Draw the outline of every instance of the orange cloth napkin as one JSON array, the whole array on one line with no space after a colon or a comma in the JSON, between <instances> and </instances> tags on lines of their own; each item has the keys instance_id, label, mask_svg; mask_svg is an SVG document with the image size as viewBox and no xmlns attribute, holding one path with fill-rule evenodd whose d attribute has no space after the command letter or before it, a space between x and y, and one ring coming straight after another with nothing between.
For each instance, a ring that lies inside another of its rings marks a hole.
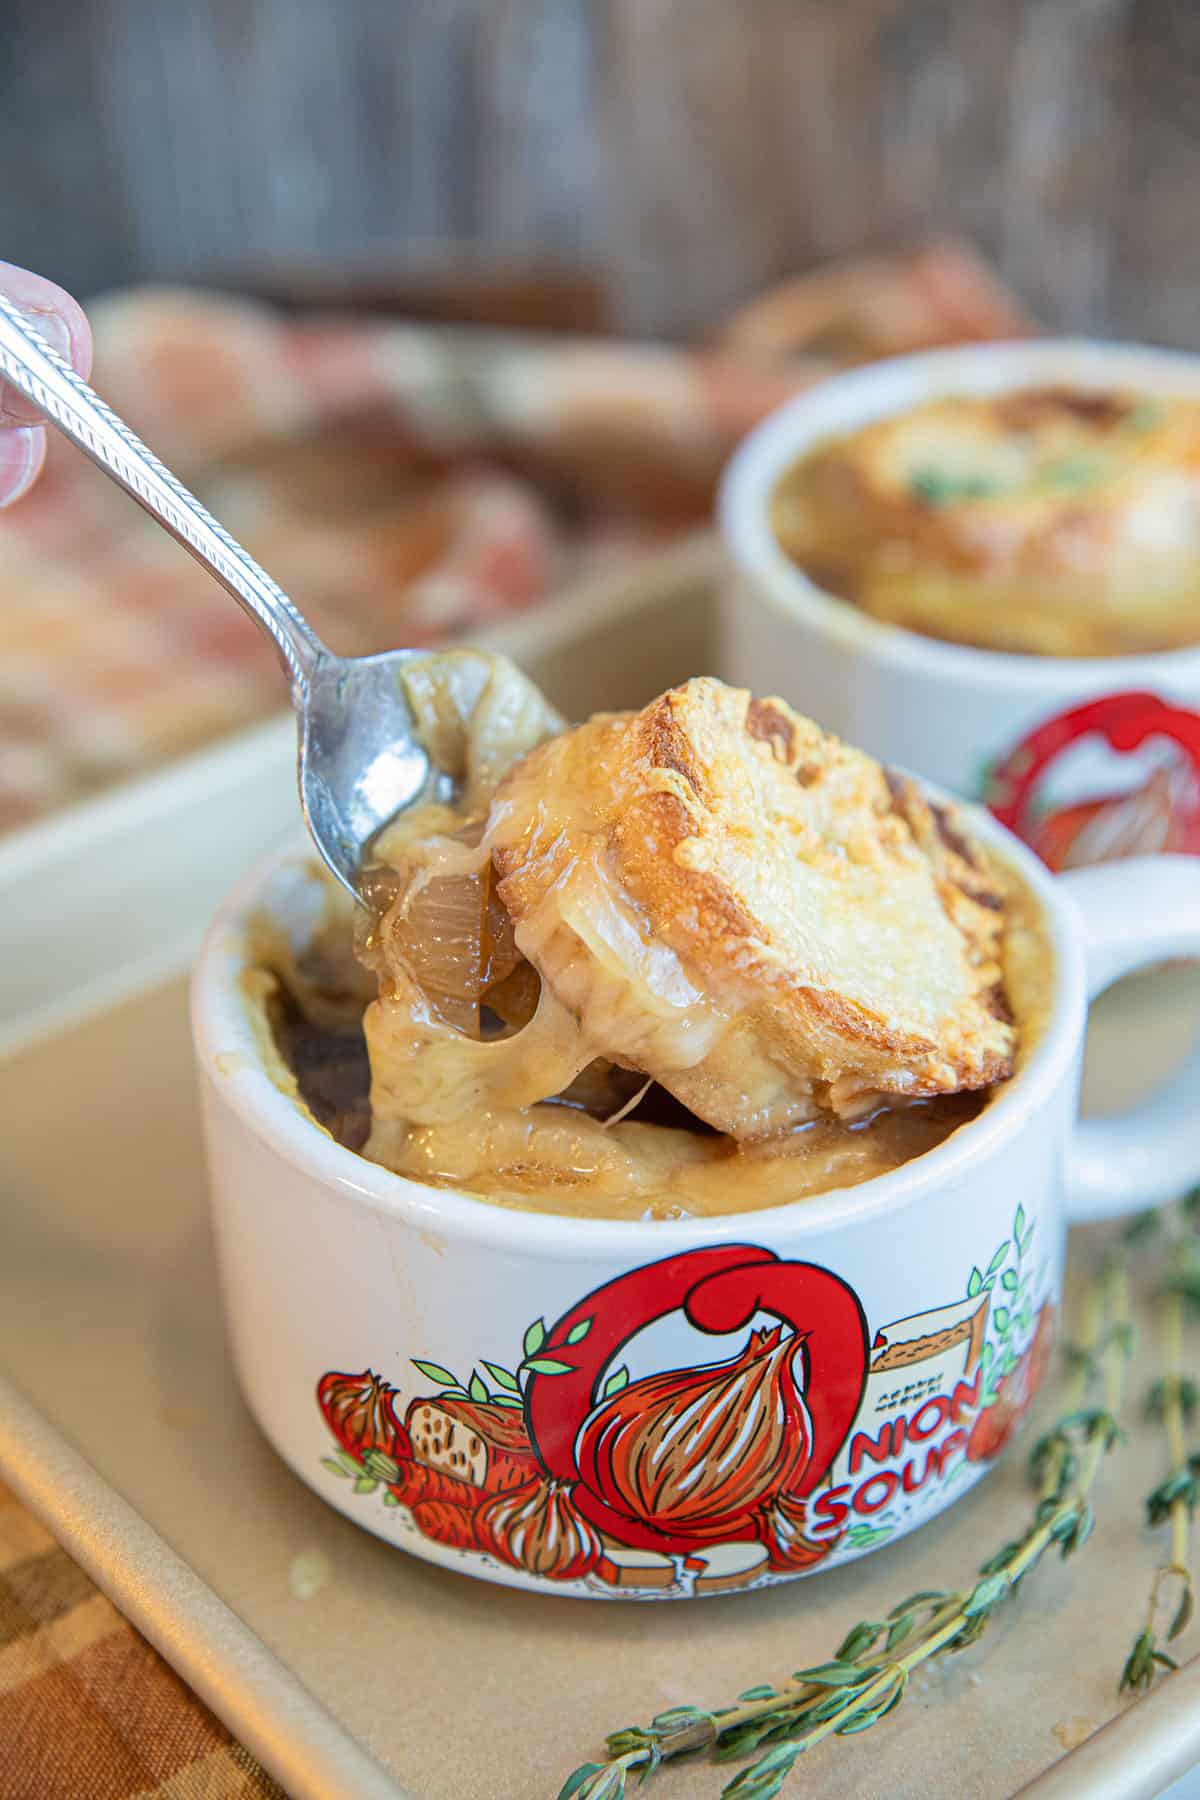
<instances>
[{"instance_id":1,"label":"orange cloth napkin","mask_svg":"<svg viewBox=\"0 0 1200 1800\"><path fill-rule=\"evenodd\" d=\"M0 1484L0 1800L219 1800L287 1800L286 1795L92 1584L36 1520Z\"/></svg>"}]
</instances>

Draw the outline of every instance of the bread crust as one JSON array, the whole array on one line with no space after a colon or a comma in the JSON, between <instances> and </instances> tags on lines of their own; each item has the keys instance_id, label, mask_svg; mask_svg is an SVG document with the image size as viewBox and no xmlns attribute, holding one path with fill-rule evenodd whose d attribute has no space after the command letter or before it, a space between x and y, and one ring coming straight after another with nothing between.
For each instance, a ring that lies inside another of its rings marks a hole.
<instances>
[{"instance_id":1,"label":"bread crust","mask_svg":"<svg viewBox=\"0 0 1200 1800\"><path fill-rule=\"evenodd\" d=\"M748 1138L827 1110L852 1114L880 1095L918 1097L988 1086L1011 1073L1016 1038L1002 979L1004 885L956 815L775 699L762 699L702 677L670 691L638 714L601 717L533 751L498 789L493 814L505 818L493 851L503 897L523 949L552 986L561 978L568 1003L586 1008L589 976L604 990L599 1009L620 1022L638 1005L640 981L679 976L681 1014L690 991L720 1017L706 1039L701 1014L688 1028L705 1053L692 1058L662 1030L631 1051L629 1041L606 1042L603 1052L654 1077L712 1125ZM546 929L550 912L578 917L584 870L624 919L589 950L576 933L569 950ZM612 983L624 974L627 991L619 997Z\"/></svg>"}]
</instances>

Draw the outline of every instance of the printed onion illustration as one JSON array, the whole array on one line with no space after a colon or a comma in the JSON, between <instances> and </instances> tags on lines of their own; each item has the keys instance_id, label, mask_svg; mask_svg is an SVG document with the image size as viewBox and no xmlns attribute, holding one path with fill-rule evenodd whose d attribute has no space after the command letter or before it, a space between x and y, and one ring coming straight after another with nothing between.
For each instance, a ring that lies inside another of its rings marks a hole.
<instances>
[{"instance_id":1,"label":"printed onion illustration","mask_svg":"<svg viewBox=\"0 0 1200 1800\"><path fill-rule=\"evenodd\" d=\"M510 1565L551 1579L568 1580L588 1574L599 1560L602 1549L600 1538L590 1523L579 1514L564 1483L539 1478L495 1496L477 1511L475 1528L479 1545Z\"/></svg>"},{"instance_id":2,"label":"printed onion illustration","mask_svg":"<svg viewBox=\"0 0 1200 1800\"><path fill-rule=\"evenodd\" d=\"M411 1458L412 1450L407 1431L394 1412L393 1399L397 1390L369 1369L360 1373L328 1372L320 1380L317 1390L318 1403L332 1432L344 1449L354 1456L373 1449L397 1459Z\"/></svg>"},{"instance_id":3,"label":"printed onion illustration","mask_svg":"<svg viewBox=\"0 0 1200 1800\"><path fill-rule=\"evenodd\" d=\"M753 1331L744 1349L730 1361L702 1368L671 1370L633 1382L591 1414L581 1429L577 1453L581 1480L614 1511L664 1529L706 1535L720 1522L742 1519L786 1491L811 1454L812 1428L796 1371L805 1340L798 1334L783 1337L780 1326L768 1332Z\"/></svg>"},{"instance_id":4,"label":"printed onion illustration","mask_svg":"<svg viewBox=\"0 0 1200 1800\"><path fill-rule=\"evenodd\" d=\"M762 1524L761 1536L772 1568L779 1570L797 1570L813 1566L829 1555L830 1543L812 1540L805 1532L806 1509L803 1501L783 1492L768 1500L760 1516Z\"/></svg>"}]
</instances>

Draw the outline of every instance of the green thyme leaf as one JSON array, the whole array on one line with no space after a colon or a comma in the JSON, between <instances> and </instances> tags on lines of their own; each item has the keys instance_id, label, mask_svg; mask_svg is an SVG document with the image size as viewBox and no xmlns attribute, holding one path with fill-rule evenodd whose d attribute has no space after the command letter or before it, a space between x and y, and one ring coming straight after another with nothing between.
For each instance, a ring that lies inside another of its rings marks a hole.
<instances>
[{"instance_id":1,"label":"green thyme leaf","mask_svg":"<svg viewBox=\"0 0 1200 1800\"><path fill-rule=\"evenodd\" d=\"M1088 1540L1094 1527L1094 1512L1090 1504L1082 1501L1073 1524L1073 1529L1062 1538L1061 1553L1064 1559L1076 1553Z\"/></svg>"},{"instance_id":2,"label":"green thyme leaf","mask_svg":"<svg viewBox=\"0 0 1200 1800\"><path fill-rule=\"evenodd\" d=\"M489 1390L477 1373L473 1371L469 1383L468 1390L470 1398L477 1403L487 1403L490 1398Z\"/></svg>"},{"instance_id":3,"label":"green thyme leaf","mask_svg":"<svg viewBox=\"0 0 1200 1800\"><path fill-rule=\"evenodd\" d=\"M784 1744L770 1750L751 1767L743 1771L721 1790L720 1800L773 1800L780 1792L783 1784L801 1753L801 1747Z\"/></svg>"},{"instance_id":4,"label":"green thyme leaf","mask_svg":"<svg viewBox=\"0 0 1200 1800\"><path fill-rule=\"evenodd\" d=\"M835 1661L796 1671L795 1676L796 1680L829 1687L850 1687L862 1685L870 1677L870 1672L840 1660Z\"/></svg>"},{"instance_id":5,"label":"green thyme leaf","mask_svg":"<svg viewBox=\"0 0 1200 1800\"><path fill-rule=\"evenodd\" d=\"M557 1800L570 1800L579 1793L585 1782L591 1777L603 1771L603 1765L592 1763L586 1763L577 1768L567 1779L558 1794Z\"/></svg>"},{"instance_id":6,"label":"green thyme leaf","mask_svg":"<svg viewBox=\"0 0 1200 1800\"><path fill-rule=\"evenodd\" d=\"M605 1765L584 1765L584 1779L574 1787L562 1790L559 1800L566 1794L577 1800L623 1800L627 1792L627 1766L618 1762Z\"/></svg>"},{"instance_id":7,"label":"green thyme leaf","mask_svg":"<svg viewBox=\"0 0 1200 1800\"><path fill-rule=\"evenodd\" d=\"M1153 1663L1152 1659L1154 1640L1151 1632L1144 1630L1136 1639L1122 1670L1118 1691L1135 1690L1149 1685L1153 1679Z\"/></svg>"},{"instance_id":8,"label":"green thyme leaf","mask_svg":"<svg viewBox=\"0 0 1200 1800\"><path fill-rule=\"evenodd\" d=\"M940 1606L952 1597L949 1593L939 1590L921 1590L895 1607L886 1615L889 1620L893 1619L906 1612L931 1605Z\"/></svg>"},{"instance_id":9,"label":"green thyme leaf","mask_svg":"<svg viewBox=\"0 0 1200 1800\"><path fill-rule=\"evenodd\" d=\"M1003 1570L986 1576L978 1582L963 1606L964 1617L971 1620L978 1615L988 1613L1009 1589L1009 1578Z\"/></svg>"},{"instance_id":10,"label":"green thyme leaf","mask_svg":"<svg viewBox=\"0 0 1200 1800\"><path fill-rule=\"evenodd\" d=\"M526 1358L537 1353L545 1341L546 1331L544 1320L539 1318L528 1327L524 1335L523 1346L523 1353Z\"/></svg>"},{"instance_id":11,"label":"green thyme leaf","mask_svg":"<svg viewBox=\"0 0 1200 1800\"><path fill-rule=\"evenodd\" d=\"M852 1662L863 1653L873 1647L882 1631L887 1630L886 1626L870 1621L861 1621L853 1627L835 1653L835 1660L842 1662Z\"/></svg>"},{"instance_id":12,"label":"green thyme leaf","mask_svg":"<svg viewBox=\"0 0 1200 1800\"><path fill-rule=\"evenodd\" d=\"M1190 1581L1185 1586L1178 1606L1168 1631L1168 1641L1172 1641L1186 1630L1194 1615L1194 1601Z\"/></svg>"},{"instance_id":13,"label":"green thyme leaf","mask_svg":"<svg viewBox=\"0 0 1200 1800\"><path fill-rule=\"evenodd\" d=\"M653 1717L651 1724L655 1731L660 1733L677 1732L680 1728L710 1721L712 1715L693 1705L682 1704L663 1711Z\"/></svg>"},{"instance_id":14,"label":"green thyme leaf","mask_svg":"<svg viewBox=\"0 0 1200 1800\"><path fill-rule=\"evenodd\" d=\"M586 1337L594 1321L591 1316L573 1325L568 1333L565 1340L567 1344L573 1345Z\"/></svg>"},{"instance_id":15,"label":"green thyme leaf","mask_svg":"<svg viewBox=\"0 0 1200 1800\"><path fill-rule=\"evenodd\" d=\"M608 1735L606 1745L611 1755L617 1757L652 1748L656 1741L653 1730L647 1730L639 1726L633 1726L619 1730Z\"/></svg>"},{"instance_id":16,"label":"green thyme leaf","mask_svg":"<svg viewBox=\"0 0 1200 1800\"><path fill-rule=\"evenodd\" d=\"M574 1366L549 1357L534 1357L526 1359L522 1366L534 1373L541 1374L554 1374L574 1372Z\"/></svg>"},{"instance_id":17,"label":"green thyme leaf","mask_svg":"<svg viewBox=\"0 0 1200 1800\"><path fill-rule=\"evenodd\" d=\"M1200 1400L1200 1389L1195 1381L1187 1377L1172 1376L1154 1381L1147 1393L1146 1414L1148 1418L1162 1420L1166 1415L1168 1404L1177 1404L1185 1422L1190 1423L1194 1417Z\"/></svg>"},{"instance_id":18,"label":"green thyme leaf","mask_svg":"<svg viewBox=\"0 0 1200 1800\"><path fill-rule=\"evenodd\" d=\"M322 1467L341 1479L349 1479L349 1473L334 1457L325 1457L320 1459Z\"/></svg>"}]
</instances>

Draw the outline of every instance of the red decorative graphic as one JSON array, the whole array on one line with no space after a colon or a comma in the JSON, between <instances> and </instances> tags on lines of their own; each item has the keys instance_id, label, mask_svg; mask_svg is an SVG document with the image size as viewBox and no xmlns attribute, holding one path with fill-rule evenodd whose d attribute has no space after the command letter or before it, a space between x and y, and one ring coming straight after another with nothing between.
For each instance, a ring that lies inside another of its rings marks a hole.
<instances>
[{"instance_id":1,"label":"red decorative graphic","mask_svg":"<svg viewBox=\"0 0 1200 1800\"><path fill-rule=\"evenodd\" d=\"M407 1411L406 1424L413 1448L410 1453L461 1481L471 1481L487 1493L497 1493L522 1485L541 1473L520 1409L504 1408L486 1400L479 1402L442 1396L414 1400Z\"/></svg>"},{"instance_id":2,"label":"red decorative graphic","mask_svg":"<svg viewBox=\"0 0 1200 1800\"><path fill-rule=\"evenodd\" d=\"M359 1374L330 1371L321 1378L317 1392L319 1405L334 1435L345 1450L353 1455L365 1450L375 1450L391 1456L412 1456L408 1434L396 1415L392 1402L397 1390L369 1369Z\"/></svg>"},{"instance_id":3,"label":"red decorative graphic","mask_svg":"<svg viewBox=\"0 0 1200 1800\"><path fill-rule=\"evenodd\" d=\"M783 1262L768 1250L740 1245L688 1252L635 1270L593 1292L548 1329L540 1319L528 1328L517 1370L483 1360L464 1386L442 1365L418 1360L414 1366L441 1391L412 1399L402 1425L394 1409L395 1389L373 1373L328 1373L318 1384L318 1402L342 1449L323 1464L363 1493L383 1489L385 1504L407 1507L418 1531L448 1547L478 1551L542 1579L568 1581L591 1575L612 1588L667 1589L690 1577L697 1594L747 1585L769 1572L803 1569L829 1556L838 1535L808 1536L806 1500L839 1451L861 1401L867 1366L867 1328L856 1296L839 1278L811 1264ZM647 1327L676 1314L704 1335L725 1336L749 1326L746 1342L731 1358L631 1379L619 1356ZM763 1329L752 1323L763 1313L774 1322Z\"/></svg>"},{"instance_id":4,"label":"red decorative graphic","mask_svg":"<svg viewBox=\"0 0 1200 1800\"><path fill-rule=\"evenodd\" d=\"M664 1529L694 1538L712 1528L723 1537L723 1525L774 1492L781 1491L798 1466L808 1465L813 1436L795 1365L803 1350L803 1340L794 1335L782 1340L779 1327L768 1333L752 1332L745 1349L731 1360L702 1368L673 1370L632 1383L591 1414L581 1430L577 1460L583 1480L608 1508L627 1516L654 1520Z\"/></svg>"},{"instance_id":5,"label":"red decorative graphic","mask_svg":"<svg viewBox=\"0 0 1200 1800\"><path fill-rule=\"evenodd\" d=\"M478 1518L479 1541L501 1560L536 1575L561 1580L574 1579L589 1573L600 1559L602 1547L599 1535L573 1504L569 1490L564 1483L538 1478L518 1489L498 1495L483 1505Z\"/></svg>"},{"instance_id":6,"label":"red decorative graphic","mask_svg":"<svg viewBox=\"0 0 1200 1800\"><path fill-rule=\"evenodd\" d=\"M340 1448L323 1466L362 1494L382 1492L383 1505L406 1508L413 1529L448 1549L472 1552L545 1581L588 1581L614 1591L718 1593L814 1567L838 1549L861 1552L903 1528L914 1497L951 1479L956 1466L992 1458L1006 1445L1046 1371L1054 1316L1030 1257L1034 1226L1019 1204L1006 1239L969 1271L963 1297L895 1321L871 1335L854 1290L829 1271L749 1244L687 1251L633 1270L597 1288L548 1327L540 1318L528 1327L515 1369L482 1358L464 1381L439 1363L413 1359L423 1379L438 1389L411 1398L401 1425L395 1388L372 1372L324 1375L317 1396ZM703 1338L739 1339L734 1353L704 1361ZM685 1361L658 1368L651 1345L673 1342ZM695 1348L687 1361L681 1326Z\"/></svg>"},{"instance_id":7,"label":"red decorative graphic","mask_svg":"<svg viewBox=\"0 0 1200 1800\"><path fill-rule=\"evenodd\" d=\"M1031 846L1055 870L1152 852L1200 853L1200 714L1172 704L1153 694L1134 692L1107 696L1074 708L1041 724L997 765L988 779L988 802L995 816ZM1158 740L1169 758L1150 771L1132 791L1085 796L1045 811L1039 810L1039 792L1065 752L1092 735L1119 753L1129 755Z\"/></svg>"},{"instance_id":8,"label":"red decorative graphic","mask_svg":"<svg viewBox=\"0 0 1200 1800\"><path fill-rule=\"evenodd\" d=\"M1055 1310L1048 1303L1040 1311L1033 1340L1015 1368L1000 1382L998 1399L978 1414L968 1437L966 1455L969 1462L990 1460L1000 1454L1007 1446L1037 1393L1049 1366L1055 1334Z\"/></svg>"},{"instance_id":9,"label":"red decorative graphic","mask_svg":"<svg viewBox=\"0 0 1200 1800\"><path fill-rule=\"evenodd\" d=\"M630 1548L684 1555L706 1544L756 1539L794 1563L793 1531L775 1516L783 1495L797 1502L811 1492L835 1458L857 1411L867 1371L866 1324L856 1296L839 1278L813 1265L780 1261L771 1252L746 1245L692 1251L634 1271L592 1293L558 1321L544 1344L547 1357L571 1356L574 1368L530 1384L528 1408L531 1435L550 1474L569 1486L579 1512L607 1535ZM649 1376L605 1398L603 1381L626 1344L646 1327L676 1312L706 1335L729 1335L764 1311L780 1321L779 1329L752 1336L739 1355L721 1363ZM814 1561L833 1545L811 1545Z\"/></svg>"}]
</instances>

